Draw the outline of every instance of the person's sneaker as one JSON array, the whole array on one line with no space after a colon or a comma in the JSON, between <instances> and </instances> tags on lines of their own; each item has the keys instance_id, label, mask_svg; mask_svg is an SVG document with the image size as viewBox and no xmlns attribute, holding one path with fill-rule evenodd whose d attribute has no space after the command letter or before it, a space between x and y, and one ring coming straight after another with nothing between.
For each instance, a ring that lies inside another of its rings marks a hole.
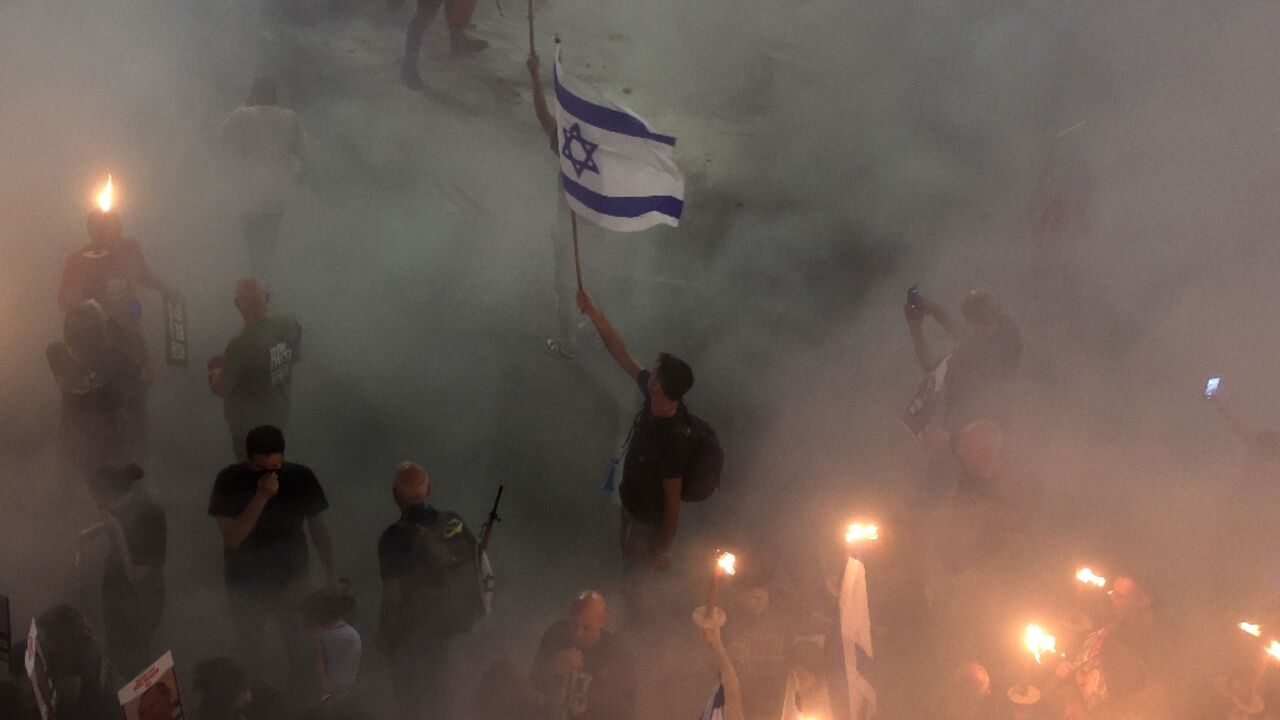
<instances>
[{"instance_id":1,"label":"person's sneaker","mask_svg":"<svg viewBox=\"0 0 1280 720\"><path fill-rule=\"evenodd\" d=\"M545 340L545 348L555 357L570 363L576 359L576 353L564 349L560 340L554 338Z\"/></svg>"},{"instance_id":2,"label":"person's sneaker","mask_svg":"<svg viewBox=\"0 0 1280 720\"><path fill-rule=\"evenodd\" d=\"M408 88L414 91L422 91L424 88L424 83L416 69L410 66L406 65L402 67L402 80Z\"/></svg>"},{"instance_id":3,"label":"person's sneaker","mask_svg":"<svg viewBox=\"0 0 1280 720\"><path fill-rule=\"evenodd\" d=\"M482 39L472 37L463 32L459 32L451 37L450 47L453 54L457 55L471 53L481 52L489 47L489 43Z\"/></svg>"}]
</instances>

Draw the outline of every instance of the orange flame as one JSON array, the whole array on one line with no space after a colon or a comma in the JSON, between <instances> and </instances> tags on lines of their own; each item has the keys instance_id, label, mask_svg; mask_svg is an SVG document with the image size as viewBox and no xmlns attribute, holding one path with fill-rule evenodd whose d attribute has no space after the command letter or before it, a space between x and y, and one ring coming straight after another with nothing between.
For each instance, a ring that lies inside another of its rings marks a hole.
<instances>
[{"instance_id":1,"label":"orange flame","mask_svg":"<svg viewBox=\"0 0 1280 720\"><path fill-rule=\"evenodd\" d=\"M1100 588L1104 587L1106 583L1106 578L1096 575L1089 567L1083 567L1077 571L1075 576L1078 581L1084 584Z\"/></svg>"},{"instance_id":2,"label":"orange flame","mask_svg":"<svg viewBox=\"0 0 1280 720\"><path fill-rule=\"evenodd\" d=\"M879 539L878 530L878 526L874 524L868 524L854 523L849 525L845 535L845 542L851 544L856 542L871 541L875 541Z\"/></svg>"},{"instance_id":3,"label":"orange flame","mask_svg":"<svg viewBox=\"0 0 1280 720\"><path fill-rule=\"evenodd\" d=\"M1266 654L1272 658L1280 661L1280 641L1272 640L1265 650Z\"/></svg>"},{"instance_id":4,"label":"orange flame","mask_svg":"<svg viewBox=\"0 0 1280 720\"><path fill-rule=\"evenodd\" d=\"M1056 638L1046 633L1043 628L1035 624L1028 624L1024 636L1024 644L1034 657L1037 663L1041 662L1042 656L1047 653L1053 653L1056 649Z\"/></svg>"},{"instance_id":5,"label":"orange flame","mask_svg":"<svg viewBox=\"0 0 1280 720\"><path fill-rule=\"evenodd\" d=\"M114 196L114 190L112 177L109 173L106 183L97 195L96 202L103 213L110 212L113 206Z\"/></svg>"},{"instance_id":6,"label":"orange flame","mask_svg":"<svg viewBox=\"0 0 1280 720\"><path fill-rule=\"evenodd\" d=\"M735 572L736 556L728 552L722 552L717 559L717 566L724 574L732 576Z\"/></svg>"},{"instance_id":7,"label":"orange flame","mask_svg":"<svg viewBox=\"0 0 1280 720\"><path fill-rule=\"evenodd\" d=\"M1246 633L1255 637L1260 637L1261 633L1261 629L1260 625L1245 621L1241 621L1238 625L1239 629Z\"/></svg>"}]
</instances>

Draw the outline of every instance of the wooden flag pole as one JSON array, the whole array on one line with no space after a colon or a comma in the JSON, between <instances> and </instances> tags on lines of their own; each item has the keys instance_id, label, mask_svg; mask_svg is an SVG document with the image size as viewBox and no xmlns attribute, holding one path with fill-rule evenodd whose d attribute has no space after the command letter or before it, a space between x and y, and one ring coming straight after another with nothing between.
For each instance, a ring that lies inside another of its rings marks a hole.
<instances>
[{"instance_id":1,"label":"wooden flag pole","mask_svg":"<svg viewBox=\"0 0 1280 720\"><path fill-rule=\"evenodd\" d=\"M529 42L530 53L534 54L534 25L533 4L533 0L528 0L528 12Z\"/></svg>"},{"instance_id":2,"label":"wooden flag pole","mask_svg":"<svg viewBox=\"0 0 1280 720\"><path fill-rule=\"evenodd\" d=\"M576 213L571 210L571 219L574 259L577 282L577 288L580 293L583 289L582 276L580 262L578 234L578 227Z\"/></svg>"}]
</instances>

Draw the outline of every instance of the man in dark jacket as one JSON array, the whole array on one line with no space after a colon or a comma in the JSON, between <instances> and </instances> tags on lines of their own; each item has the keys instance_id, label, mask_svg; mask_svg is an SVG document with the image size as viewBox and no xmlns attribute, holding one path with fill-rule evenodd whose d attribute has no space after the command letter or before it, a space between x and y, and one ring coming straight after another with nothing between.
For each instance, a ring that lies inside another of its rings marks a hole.
<instances>
[{"instance_id":1,"label":"man in dark jacket","mask_svg":"<svg viewBox=\"0 0 1280 720\"><path fill-rule=\"evenodd\" d=\"M394 697L402 720L450 718L451 693L448 678L448 647L452 637L469 631L482 609L477 566L477 541L457 514L437 510L428 504L431 487L426 471L417 463L403 462L396 470L392 495L401 512L401 519L383 532L378 545L379 568L383 586L378 640L389 661Z\"/></svg>"}]
</instances>

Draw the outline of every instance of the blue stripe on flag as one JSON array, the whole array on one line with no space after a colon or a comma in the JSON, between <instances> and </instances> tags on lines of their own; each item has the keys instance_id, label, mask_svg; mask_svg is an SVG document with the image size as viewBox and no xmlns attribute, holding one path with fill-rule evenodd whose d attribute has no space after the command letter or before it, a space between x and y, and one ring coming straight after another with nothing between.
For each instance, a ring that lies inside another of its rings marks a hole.
<instances>
[{"instance_id":1,"label":"blue stripe on flag","mask_svg":"<svg viewBox=\"0 0 1280 720\"><path fill-rule=\"evenodd\" d=\"M562 172L561 180L566 193L590 209L603 215L625 218L636 218L651 212L657 212L677 219L681 217L684 202L680 199L672 196L625 197L611 197L594 192L571 179Z\"/></svg>"},{"instance_id":2,"label":"blue stripe on flag","mask_svg":"<svg viewBox=\"0 0 1280 720\"><path fill-rule=\"evenodd\" d=\"M625 112L593 103L576 96L559 82L558 72L553 72L555 79L555 90L558 103L566 112L591 125L607 131L673 146L677 143L674 137L654 133L639 119Z\"/></svg>"}]
</instances>

